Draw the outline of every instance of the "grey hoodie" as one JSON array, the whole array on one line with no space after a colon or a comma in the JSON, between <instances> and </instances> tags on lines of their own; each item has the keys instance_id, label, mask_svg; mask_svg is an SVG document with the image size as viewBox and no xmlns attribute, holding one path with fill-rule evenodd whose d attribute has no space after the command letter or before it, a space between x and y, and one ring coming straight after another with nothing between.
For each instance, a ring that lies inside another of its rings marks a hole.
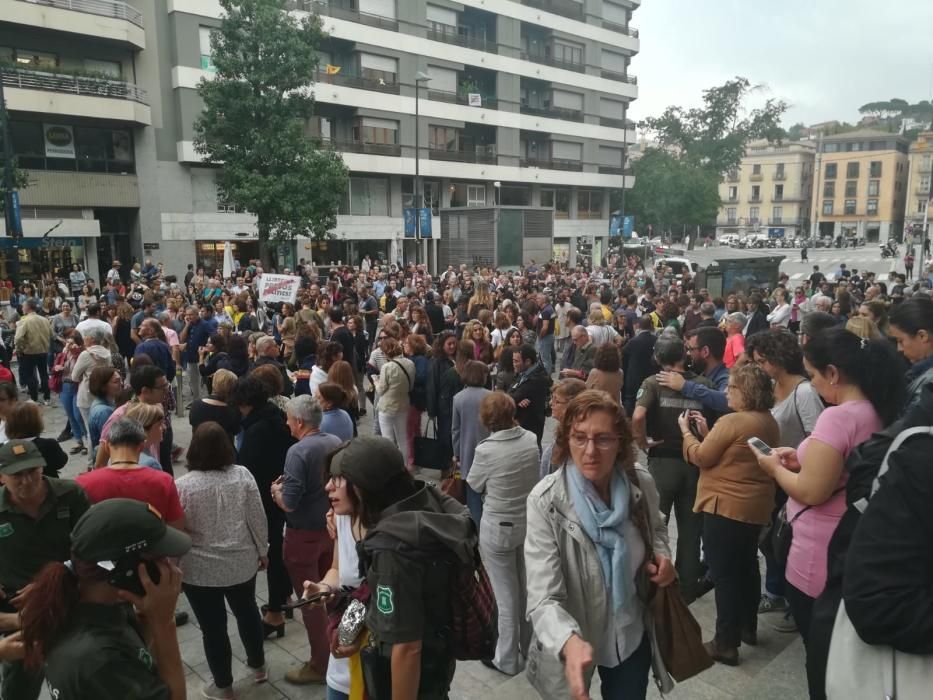
<instances>
[{"instance_id":1,"label":"grey hoodie","mask_svg":"<svg viewBox=\"0 0 933 700\"><path fill-rule=\"evenodd\" d=\"M89 378L92 371L97 367L111 366L111 353L108 348L100 345L90 345L78 356L71 373L71 380L79 383L77 402L78 408L89 409L94 397L89 392Z\"/></svg>"}]
</instances>

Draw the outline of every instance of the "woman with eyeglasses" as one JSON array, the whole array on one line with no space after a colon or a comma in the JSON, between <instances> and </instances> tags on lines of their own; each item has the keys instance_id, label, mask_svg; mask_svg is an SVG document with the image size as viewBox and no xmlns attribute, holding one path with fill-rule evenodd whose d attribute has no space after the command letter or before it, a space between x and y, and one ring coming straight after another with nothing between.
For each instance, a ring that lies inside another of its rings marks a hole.
<instances>
[{"instance_id":1,"label":"woman with eyeglasses","mask_svg":"<svg viewBox=\"0 0 933 700\"><path fill-rule=\"evenodd\" d=\"M704 416L698 410L682 414L678 421L683 438L683 459L700 469L694 512L702 513L704 549L715 589L717 615L715 637L704 645L713 659L729 666L739 665L739 644L757 645L757 619L760 591L760 577L757 555L760 528L769 522L774 505L774 482L758 468L756 457L748 445L748 438L757 437L769 445L777 445L780 435L778 425L770 411L775 402L771 379L757 364L745 364L731 369L726 392L727 403L732 412L721 416L710 430Z\"/></svg>"},{"instance_id":2,"label":"woman with eyeglasses","mask_svg":"<svg viewBox=\"0 0 933 700\"><path fill-rule=\"evenodd\" d=\"M602 697L642 700L646 697L650 667L654 664L655 675L666 693L673 685L659 657L652 658L653 625L647 605L646 579L663 588L675 580L666 527L660 514L658 492L648 471L634 463L632 434L623 408L603 391L586 390L570 401L557 428L554 459L561 466L533 489L527 501L527 531L524 546L528 601L527 610L534 631L527 662L528 679L543 698L586 698L593 665L600 676Z\"/></svg>"}]
</instances>

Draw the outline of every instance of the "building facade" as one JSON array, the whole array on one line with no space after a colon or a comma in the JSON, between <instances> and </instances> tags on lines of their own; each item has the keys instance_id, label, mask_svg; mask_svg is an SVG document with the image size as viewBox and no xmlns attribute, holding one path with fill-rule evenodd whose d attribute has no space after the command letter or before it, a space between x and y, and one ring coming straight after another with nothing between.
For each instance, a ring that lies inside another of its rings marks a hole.
<instances>
[{"instance_id":1,"label":"building facade","mask_svg":"<svg viewBox=\"0 0 933 700\"><path fill-rule=\"evenodd\" d=\"M807 141L768 144L767 140L749 143L739 169L728 174L718 189L722 203L717 222L717 237L728 234L746 236L767 233L773 237L792 238L808 234L810 203L812 193L815 144Z\"/></svg>"},{"instance_id":2,"label":"building facade","mask_svg":"<svg viewBox=\"0 0 933 700\"><path fill-rule=\"evenodd\" d=\"M909 146L909 170L907 186L905 229L909 228L914 238L918 240L924 223L931 191L931 177L933 177L933 131L927 131L920 134L916 140Z\"/></svg>"},{"instance_id":3,"label":"building facade","mask_svg":"<svg viewBox=\"0 0 933 700\"><path fill-rule=\"evenodd\" d=\"M352 176L331 241L300 240L277 251L280 267L305 257L321 263L356 262L366 253L396 261L420 259L422 246L404 238L403 208L415 204L415 156L419 161L426 207L431 206L439 232L441 210L460 207L512 206L552 210L555 256L574 261L579 241L587 241L595 255L607 242L611 194L634 181L623 176L624 146L636 137L626 113L638 90L628 65L639 48L638 34L628 23L641 0L462 0L294 0L291 11L298 16L317 11L329 36L322 47L315 89L318 116L311 128L343 156ZM84 262L92 272L108 269L111 259L157 258L176 273L192 262L210 267L220 264L224 241L231 241L240 261L259 256L254 218L218 199L214 168L204 166L193 147L195 121L202 107L196 88L202 78L211 79L210 32L220 24L221 8L215 0L0 0L0 60L13 129L12 145L31 182L21 193L27 238L39 237L61 221L45 241L34 266L29 249L22 250L24 278L53 263ZM419 143L415 148L416 76L426 77L418 91Z\"/></svg>"},{"instance_id":4,"label":"building facade","mask_svg":"<svg viewBox=\"0 0 933 700\"><path fill-rule=\"evenodd\" d=\"M859 130L823 138L818 141L813 203L811 209L812 235L826 238L852 240L859 239L869 243L884 242L890 239L902 241L905 205L908 197L908 141L899 135L873 130Z\"/></svg>"}]
</instances>

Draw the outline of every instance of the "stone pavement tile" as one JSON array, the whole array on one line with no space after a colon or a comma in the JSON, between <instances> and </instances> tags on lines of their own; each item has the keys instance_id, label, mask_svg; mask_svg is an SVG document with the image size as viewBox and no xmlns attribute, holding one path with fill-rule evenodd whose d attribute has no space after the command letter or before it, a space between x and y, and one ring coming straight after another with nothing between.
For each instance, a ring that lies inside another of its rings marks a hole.
<instances>
[{"instance_id":1,"label":"stone pavement tile","mask_svg":"<svg viewBox=\"0 0 933 700\"><path fill-rule=\"evenodd\" d=\"M291 684L284 680L273 685L283 696L289 700L324 700L326 693L326 686L322 684L296 685Z\"/></svg>"}]
</instances>

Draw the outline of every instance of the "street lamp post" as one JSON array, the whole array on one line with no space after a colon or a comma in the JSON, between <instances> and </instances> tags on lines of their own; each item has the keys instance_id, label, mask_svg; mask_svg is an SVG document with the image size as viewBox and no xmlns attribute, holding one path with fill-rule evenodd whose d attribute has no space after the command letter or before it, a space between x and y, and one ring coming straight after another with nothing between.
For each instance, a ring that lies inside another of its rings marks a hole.
<instances>
[{"instance_id":1,"label":"street lamp post","mask_svg":"<svg viewBox=\"0 0 933 700\"><path fill-rule=\"evenodd\" d=\"M0 118L2 122L0 129L0 135L3 141L3 154L4 166L2 178L2 200L4 209L5 227L5 234L13 239L9 271L10 278L15 282L20 282L19 267L19 231L16 223L13 209L14 197L13 164L13 153L9 125L9 115L6 107L4 87L4 68L0 65Z\"/></svg>"},{"instance_id":2,"label":"street lamp post","mask_svg":"<svg viewBox=\"0 0 933 700\"><path fill-rule=\"evenodd\" d=\"M424 200L420 175L420 111L419 107L420 99L420 88L422 82L427 83L432 78L419 70L415 77L416 88L415 97L415 186L414 201L418 210L416 218L416 241L421 238L420 217L420 211L424 206ZM425 238L423 246L423 257L426 267L428 262L428 243Z\"/></svg>"}]
</instances>

